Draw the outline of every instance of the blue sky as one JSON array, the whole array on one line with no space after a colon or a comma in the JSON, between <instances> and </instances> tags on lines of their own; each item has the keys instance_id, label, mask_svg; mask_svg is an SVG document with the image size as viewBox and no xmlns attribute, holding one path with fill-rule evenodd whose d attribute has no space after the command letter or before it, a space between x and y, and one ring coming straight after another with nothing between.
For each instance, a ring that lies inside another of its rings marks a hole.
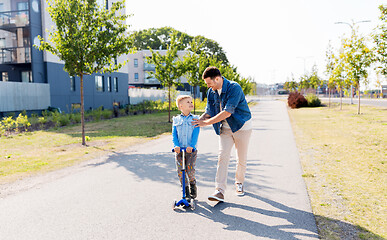
<instances>
[{"instance_id":1,"label":"blue sky","mask_svg":"<svg viewBox=\"0 0 387 240\"><path fill-rule=\"evenodd\" d=\"M334 23L339 21L346 22L371 20L371 23L359 23L358 26L361 34L366 35L372 32L379 22L379 14L378 5L387 4L387 0L273 0L269 1L249 0L232 1L228 0L197 0L193 1L165 0L161 1L153 0L144 1L132 0L126 0L127 13L134 14L128 21L132 30L169 26L192 35L202 35L216 41L224 48L231 63L238 67L239 72L244 76L252 76L256 82L268 84L285 81L293 74L296 79L304 72L304 58L306 71L310 71L313 65L316 64L322 77L325 66L325 52L330 39L334 48L339 48L341 35L350 33L350 26ZM371 83L374 77L371 73Z\"/></svg>"}]
</instances>

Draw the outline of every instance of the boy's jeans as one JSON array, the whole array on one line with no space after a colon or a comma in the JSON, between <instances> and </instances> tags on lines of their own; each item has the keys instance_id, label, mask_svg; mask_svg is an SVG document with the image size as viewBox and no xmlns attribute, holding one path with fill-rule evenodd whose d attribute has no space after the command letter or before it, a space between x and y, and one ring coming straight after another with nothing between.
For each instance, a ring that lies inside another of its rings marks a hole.
<instances>
[{"instance_id":1,"label":"boy's jeans","mask_svg":"<svg viewBox=\"0 0 387 240\"><path fill-rule=\"evenodd\" d=\"M234 133L232 133L231 129L223 128L219 138L219 151L217 168L216 179L216 183L215 187L223 194L226 189L227 183L228 167L230 159L231 150L234 144L237 152L237 161L236 168L235 183L243 183L245 179L245 175L247 163L247 155L249 142L252 131L252 129L248 130L240 130Z\"/></svg>"},{"instance_id":2,"label":"boy's jeans","mask_svg":"<svg viewBox=\"0 0 387 240\"><path fill-rule=\"evenodd\" d=\"M186 186L190 186L188 184L188 179L190 183L195 183L196 185L195 172L195 167L197 155L197 150L193 151L195 152L189 153L185 153L186 160L186 164L185 167L188 177L189 178L185 177L185 182ZM180 182L182 185L182 152L178 153L176 153L175 156L177 171Z\"/></svg>"}]
</instances>

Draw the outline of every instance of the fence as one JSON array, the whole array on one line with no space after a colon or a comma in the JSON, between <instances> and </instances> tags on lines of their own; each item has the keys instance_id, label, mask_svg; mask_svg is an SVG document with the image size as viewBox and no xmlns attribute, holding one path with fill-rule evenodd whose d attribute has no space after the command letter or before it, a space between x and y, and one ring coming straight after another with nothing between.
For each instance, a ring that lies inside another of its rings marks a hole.
<instances>
[{"instance_id":1,"label":"fence","mask_svg":"<svg viewBox=\"0 0 387 240\"><path fill-rule=\"evenodd\" d=\"M129 88L128 92L130 105L131 104L137 104L147 100L157 101L158 100L165 101L168 99L166 90L151 89L133 88ZM183 94L187 95L191 95L191 91L179 91L178 95L182 95Z\"/></svg>"},{"instance_id":2,"label":"fence","mask_svg":"<svg viewBox=\"0 0 387 240\"><path fill-rule=\"evenodd\" d=\"M27 110L36 110L47 109L50 105L50 91L49 84L37 83L10 82L4 82L0 81L0 112L20 111Z\"/></svg>"}]
</instances>

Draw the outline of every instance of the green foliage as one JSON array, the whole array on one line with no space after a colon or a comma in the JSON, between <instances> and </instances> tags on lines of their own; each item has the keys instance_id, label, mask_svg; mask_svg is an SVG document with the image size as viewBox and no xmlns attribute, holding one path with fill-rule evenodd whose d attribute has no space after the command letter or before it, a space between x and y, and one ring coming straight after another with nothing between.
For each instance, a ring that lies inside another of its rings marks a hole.
<instances>
[{"instance_id":1,"label":"green foliage","mask_svg":"<svg viewBox=\"0 0 387 240\"><path fill-rule=\"evenodd\" d=\"M383 5L379 5L380 15L380 24L376 27L377 32L375 32L372 36L375 43L374 52L376 53L374 56L374 61L378 61L379 65L378 67L382 75L387 76L387 6Z\"/></svg>"},{"instance_id":2,"label":"green foliage","mask_svg":"<svg viewBox=\"0 0 387 240\"><path fill-rule=\"evenodd\" d=\"M12 130L16 127L16 123L12 116L7 116L9 117L4 117L1 122L3 126L4 130L10 132Z\"/></svg>"},{"instance_id":3,"label":"green foliage","mask_svg":"<svg viewBox=\"0 0 387 240\"><path fill-rule=\"evenodd\" d=\"M20 131L27 131L28 127L31 126L31 125L26 114L20 113L16 119L15 123L15 127Z\"/></svg>"},{"instance_id":4,"label":"green foliage","mask_svg":"<svg viewBox=\"0 0 387 240\"><path fill-rule=\"evenodd\" d=\"M308 105L308 107L319 107L321 106L321 102L319 98L314 94L309 94L304 98L306 98Z\"/></svg>"},{"instance_id":5,"label":"green foliage","mask_svg":"<svg viewBox=\"0 0 387 240\"><path fill-rule=\"evenodd\" d=\"M61 124L60 120L61 118L61 113L60 113L56 111L55 111L51 113L52 121L54 122L55 126L55 127L59 127Z\"/></svg>"},{"instance_id":6,"label":"green foliage","mask_svg":"<svg viewBox=\"0 0 387 240\"><path fill-rule=\"evenodd\" d=\"M176 34L177 38L181 39L181 43L178 47L178 50L185 50L192 49L192 44L193 42L199 45L201 47L195 49L195 53L199 55L204 54L207 58L215 56L221 61L228 64L228 60L226 54L223 49L216 41L206 38L202 36L197 36L193 37L187 34L176 30L170 27L163 27L161 28L151 28L134 32L131 36L134 46L138 49L167 49L172 41L172 35Z\"/></svg>"}]
</instances>

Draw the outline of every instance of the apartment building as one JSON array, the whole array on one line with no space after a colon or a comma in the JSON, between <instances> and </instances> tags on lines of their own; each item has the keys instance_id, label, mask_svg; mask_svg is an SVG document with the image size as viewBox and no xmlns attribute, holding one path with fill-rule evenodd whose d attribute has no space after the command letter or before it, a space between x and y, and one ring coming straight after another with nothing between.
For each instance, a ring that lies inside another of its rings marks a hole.
<instances>
[{"instance_id":1,"label":"apartment building","mask_svg":"<svg viewBox=\"0 0 387 240\"><path fill-rule=\"evenodd\" d=\"M144 88L161 88L163 87L159 81L159 80L151 76L148 72L154 72L156 67L152 64L147 63L147 58L152 56L151 50L142 50L135 53L127 55L129 62L127 63L128 67L129 77L129 85L132 86ZM190 91L192 94L194 88L188 84L187 78L183 76L179 79L183 86L178 87L177 90L186 91ZM178 51L177 53L179 58L183 58L187 51ZM166 50L155 50L153 51L158 52L163 55L166 53ZM197 94L199 94L199 88L196 88Z\"/></svg>"},{"instance_id":2,"label":"apartment building","mask_svg":"<svg viewBox=\"0 0 387 240\"><path fill-rule=\"evenodd\" d=\"M50 106L59 108L65 112L69 112L79 107L80 101L80 77L69 76L63 69L65 63L60 61L57 57L46 51L40 51L32 45L39 45L38 34L48 41L48 33L46 29L50 30L54 25L46 9L48 5L45 0L0 0L0 113L9 112L43 110ZM100 107L111 108L116 103L123 105L128 103L128 68L125 66L115 73L100 73L84 76L84 101L86 110ZM115 0L98 0L99 5L109 8ZM121 62L126 60L128 56L122 56L116 61Z\"/></svg>"}]
</instances>

